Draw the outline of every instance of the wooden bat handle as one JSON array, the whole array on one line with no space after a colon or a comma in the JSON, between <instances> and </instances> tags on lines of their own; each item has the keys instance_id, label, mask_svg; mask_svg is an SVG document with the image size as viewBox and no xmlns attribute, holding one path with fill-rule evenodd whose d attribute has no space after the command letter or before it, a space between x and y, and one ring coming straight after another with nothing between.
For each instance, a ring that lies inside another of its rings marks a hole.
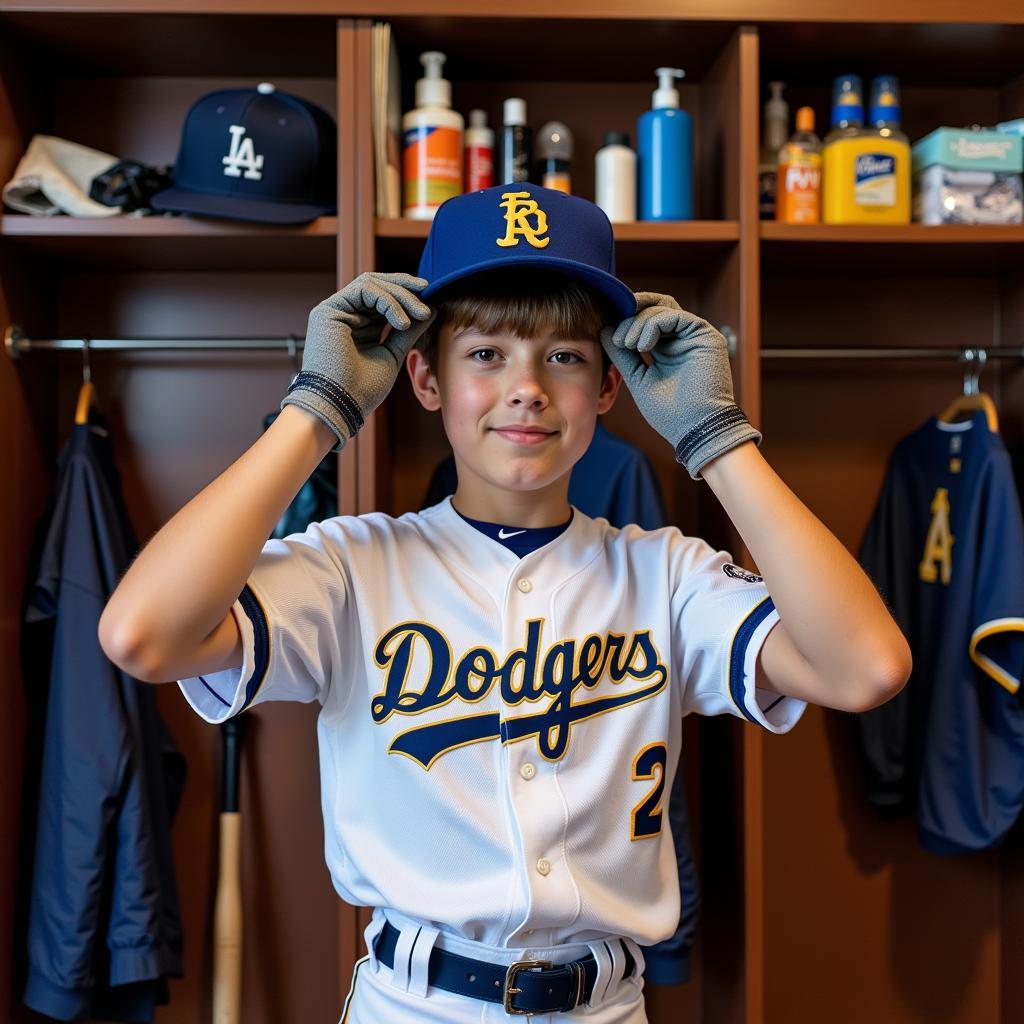
<instances>
[{"instance_id":1,"label":"wooden bat handle","mask_svg":"<svg viewBox=\"0 0 1024 1024\"><path fill-rule=\"evenodd\" d=\"M213 1003L213 1024L240 1024L242 957L242 908L240 874L240 849L241 817L239 812L223 812L220 816L220 848L218 886L215 908Z\"/></svg>"},{"instance_id":2,"label":"wooden bat handle","mask_svg":"<svg viewBox=\"0 0 1024 1024\"><path fill-rule=\"evenodd\" d=\"M242 937L243 921L240 870L241 817L238 801L240 756L243 725L241 718L232 718L221 726L224 743L222 807L220 822L219 870L214 920L213 1024L241 1024Z\"/></svg>"}]
</instances>

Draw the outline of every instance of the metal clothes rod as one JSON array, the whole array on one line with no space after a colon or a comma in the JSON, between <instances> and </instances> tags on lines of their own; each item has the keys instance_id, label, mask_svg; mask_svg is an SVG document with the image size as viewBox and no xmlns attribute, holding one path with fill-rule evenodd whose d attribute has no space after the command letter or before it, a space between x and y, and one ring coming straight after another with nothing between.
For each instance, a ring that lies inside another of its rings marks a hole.
<instances>
[{"instance_id":1,"label":"metal clothes rod","mask_svg":"<svg viewBox=\"0 0 1024 1024\"><path fill-rule=\"evenodd\" d=\"M249 338L85 339L29 339L18 326L10 326L5 333L5 348L12 358L34 351L71 350L81 351L87 347L91 351L109 350L126 351L247 349L256 350L289 350L303 347L304 339L294 335L286 338ZM763 359L945 359L974 360L980 352L989 359L1024 359L1024 347L988 346L915 348L862 347L854 348L794 347L762 347L760 354Z\"/></svg>"},{"instance_id":2,"label":"metal clothes rod","mask_svg":"<svg viewBox=\"0 0 1024 1024\"><path fill-rule=\"evenodd\" d=\"M992 346L966 346L962 347L910 348L800 348L761 348L761 358L814 359L974 359L976 353L984 352L988 359L1024 359L1024 348Z\"/></svg>"},{"instance_id":3,"label":"metal clothes rod","mask_svg":"<svg viewBox=\"0 0 1024 1024\"><path fill-rule=\"evenodd\" d=\"M36 351L82 351L87 348L91 352L103 350L129 351L200 350L281 350L302 349L305 340L297 335L284 338L225 338L131 339L127 338L109 339L36 339L27 337L19 327L7 327L5 334L5 347L9 356L16 359L25 353Z\"/></svg>"}]
</instances>

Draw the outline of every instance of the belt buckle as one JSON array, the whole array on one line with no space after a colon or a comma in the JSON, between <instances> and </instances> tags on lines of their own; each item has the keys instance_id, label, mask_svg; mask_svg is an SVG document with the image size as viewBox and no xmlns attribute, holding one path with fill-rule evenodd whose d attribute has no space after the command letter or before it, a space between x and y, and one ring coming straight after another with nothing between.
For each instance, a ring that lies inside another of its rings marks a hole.
<instances>
[{"instance_id":1,"label":"belt buckle","mask_svg":"<svg viewBox=\"0 0 1024 1024\"><path fill-rule=\"evenodd\" d=\"M531 959L514 961L508 968L503 989L503 1007L506 1014L528 1016L537 1012L517 1009L512 1006L512 997L516 994L520 994L522 990L513 986L516 977L520 971L538 969L549 969L553 966L551 961Z\"/></svg>"}]
</instances>

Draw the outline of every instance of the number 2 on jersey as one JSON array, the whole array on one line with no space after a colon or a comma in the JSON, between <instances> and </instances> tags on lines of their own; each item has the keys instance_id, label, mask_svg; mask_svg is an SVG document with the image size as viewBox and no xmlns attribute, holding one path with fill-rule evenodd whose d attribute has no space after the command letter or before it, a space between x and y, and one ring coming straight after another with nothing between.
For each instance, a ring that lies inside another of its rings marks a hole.
<instances>
[{"instance_id":1,"label":"number 2 on jersey","mask_svg":"<svg viewBox=\"0 0 1024 1024\"><path fill-rule=\"evenodd\" d=\"M667 746L663 743L654 743L642 748L634 759L632 767L632 780L637 781L657 779L656 784L642 801L632 809L631 840L653 837L661 832L662 817L661 800L665 785L665 773L667 761Z\"/></svg>"}]
</instances>

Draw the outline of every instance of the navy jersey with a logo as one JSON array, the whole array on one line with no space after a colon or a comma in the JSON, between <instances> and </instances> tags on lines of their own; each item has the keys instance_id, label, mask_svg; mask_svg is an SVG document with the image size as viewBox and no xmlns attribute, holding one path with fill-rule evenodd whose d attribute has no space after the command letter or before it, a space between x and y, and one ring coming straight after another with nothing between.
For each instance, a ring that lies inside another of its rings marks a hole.
<instances>
[{"instance_id":1,"label":"navy jersey with a logo","mask_svg":"<svg viewBox=\"0 0 1024 1024\"><path fill-rule=\"evenodd\" d=\"M984 411L976 411L969 420L946 424L933 417L899 443L892 455L879 500L862 543L860 561L887 600L913 651L913 671L906 688L891 701L858 717L869 799L884 814L916 813L921 844L938 853L956 853L983 849L998 843L1017 818L1024 800L1024 719L1018 691L1024 666L1024 525L1008 453L999 435L989 431Z\"/></svg>"}]
</instances>

